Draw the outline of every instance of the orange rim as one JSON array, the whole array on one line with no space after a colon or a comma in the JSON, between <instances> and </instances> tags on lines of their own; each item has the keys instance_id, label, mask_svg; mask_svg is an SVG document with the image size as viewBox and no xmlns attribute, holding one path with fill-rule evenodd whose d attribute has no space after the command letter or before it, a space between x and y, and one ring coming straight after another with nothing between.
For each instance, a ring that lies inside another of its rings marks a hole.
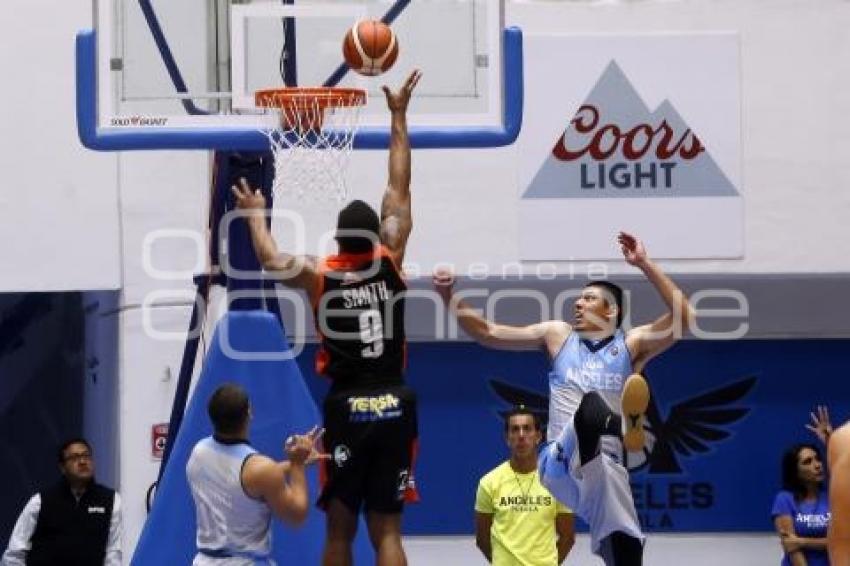
<instances>
[{"instance_id":1,"label":"orange rim","mask_svg":"<svg viewBox=\"0 0 850 566\"><path fill-rule=\"evenodd\" d=\"M260 107L279 110L281 123L284 128L295 129L302 132L321 130L326 110L330 108L350 108L364 105L366 100L366 93L363 89L326 87L285 87L256 91L255 96L255 104Z\"/></svg>"},{"instance_id":2,"label":"orange rim","mask_svg":"<svg viewBox=\"0 0 850 566\"><path fill-rule=\"evenodd\" d=\"M255 104L260 107L299 110L309 108L318 108L322 110L329 108L359 106L365 105L366 93L363 89L327 87L286 87L284 88L265 89L255 92Z\"/></svg>"}]
</instances>

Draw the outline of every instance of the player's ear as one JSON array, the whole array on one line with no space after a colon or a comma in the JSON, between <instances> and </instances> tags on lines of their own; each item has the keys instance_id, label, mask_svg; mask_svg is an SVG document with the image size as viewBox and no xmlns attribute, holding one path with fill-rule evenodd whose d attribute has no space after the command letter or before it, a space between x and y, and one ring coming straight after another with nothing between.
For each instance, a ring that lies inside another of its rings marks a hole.
<instances>
[{"instance_id":1,"label":"player's ear","mask_svg":"<svg viewBox=\"0 0 850 566\"><path fill-rule=\"evenodd\" d=\"M616 321L619 314L619 308L615 302L611 301L612 302L608 302L608 318L612 320Z\"/></svg>"}]
</instances>

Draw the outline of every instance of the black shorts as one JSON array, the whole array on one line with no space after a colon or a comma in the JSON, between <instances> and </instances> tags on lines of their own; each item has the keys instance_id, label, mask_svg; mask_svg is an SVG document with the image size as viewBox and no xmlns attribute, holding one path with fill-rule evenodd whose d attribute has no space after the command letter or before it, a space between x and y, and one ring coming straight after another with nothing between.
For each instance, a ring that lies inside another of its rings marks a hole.
<instances>
[{"instance_id":1,"label":"black shorts","mask_svg":"<svg viewBox=\"0 0 850 566\"><path fill-rule=\"evenodd\" d=\"M403 384L383 387L355 388L329 393L323 405L325 434L323 440L325 451L331 455L330 459L323 461L321 473L322 489L318 504L323 509L331 499L336 498L357 514L363 505L367 511L386 513L400 513L404 503L418 500L413 473L413 466L417 444L416 394Z\"/></svg>"}]
</instances>

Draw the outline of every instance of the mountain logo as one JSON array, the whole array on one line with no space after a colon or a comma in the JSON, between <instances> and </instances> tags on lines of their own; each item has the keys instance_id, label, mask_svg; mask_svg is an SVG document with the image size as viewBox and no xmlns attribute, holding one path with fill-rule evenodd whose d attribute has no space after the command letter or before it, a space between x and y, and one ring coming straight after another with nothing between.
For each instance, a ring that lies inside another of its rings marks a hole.
<instances>
[{"instance_id":1,"label":"mountain logo","mask_svg":"<svg viewBox=\"0 0 850 566\"><path fill-rule=\"evenodd\" d=\"M575 198L727 197L739 195L738 191L713 159L708 149L669 100L665 100L653 111L647 106L616 61L612 60L544 161L523 194L523 199Z\"/></svg>"},{"instance_id":2,"label":"mountain logo","mask_svg":"<svg viewBox=\"0 0 850 566\"><path fill-rule=\"evenodd\" d=\"M740 404L756 384L757 378L750 376L704 392L674 404L664 419L653 396L646 414L646 443L643 451L638 453L627 453L626 465L629 470L634 471L646 468L649 474L670 474L683 473L679 458L705 454L710 451L712 445L727 439L731 433L729 427L747 415L751 409ZM490 387L499 398L513 406L523 405L536 414L544 425L548 420L548 396L495 379L490 379ZM508 410L499 412L504 417Z\"/></svg>"}]
</instances>

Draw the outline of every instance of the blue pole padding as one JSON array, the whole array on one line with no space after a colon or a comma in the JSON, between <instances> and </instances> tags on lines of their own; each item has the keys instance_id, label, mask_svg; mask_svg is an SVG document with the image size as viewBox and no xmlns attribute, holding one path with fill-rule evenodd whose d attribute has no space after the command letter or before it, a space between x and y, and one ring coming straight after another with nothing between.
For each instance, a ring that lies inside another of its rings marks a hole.
<instances>
[{"instance_id":1,"label":"blue pole padding","mask_svg":"<svg viewBox=\"0 0 850 566\"><path fill-rule=\"evenodd\" d=\"M175 128L152 126L133 128L102 128L98 126L96 58L96 35L93 30L79 32L76 39L77 81L76 85L78 134L83 145L90 149L104 151L183 149L239 151L268 151L268 138L256 128L199 127ZM521 29L513 27L504 30L504 105L502 126L458 127L436 127L412 126L409 131L410 145L415 149L502 147L514 143L521 129L523 112L523 54ZM391 132L388 127L360 128L355 138L354 149L387 149Z\"/></svg>"},{"instance_id":2,"label":"blue pole padding","mask_svg":"<svg viewBox=\"0 0 850 566\"><path fill-rule=\"evenodd\" d=\"M244 218L233 218L225 225L221 225L222 218L213 219L225 233L218 233L219 242L227 247L227 269L223 271L227 277L228 310L252 310L263 309L265 295L263 269L254 249L248 225ZM274 173L273 158L271 153L219 152L220 166L216 180L215 198L223 201L222 209L225 213L236 209L235 197L230 189L243 177L252 189L259 189L267 199L266 213L272 209L272 186ZM266 225L271 228L271 217L267 216Z\"/></svg>"},{"instance_id":3,"label":"blue pole padding","mask_svg":"<svg viewBox=\"0 0 850 566\"><path fill-rule=\"evenodd\" d=\"M280 64L281 78L287 87L294 87L298 85L297 70L297 52L296 29L295 17L288 17L281 20L284 27L283 34L284 47L281 56L285 58ZM283 5L294 5L295 0L281 0Z\"/></svg>"},{"instance_id":4,"label":"blue pole padding","mask_svg":"<svg viewBox=\"0 0 850 566\"><path fill-rule=\"evenodd\" d=\"M322 421L320 413L305 383L283 330L273 314L260 311L237 311L227 313L218 323L200 376L190 399L151 509L130 563L134 566L190 564L196 553L196 513L186 474L186 465L195 444L213 432L206 408L210 396L223 382L236 382L246 389L251 401L253 415L249 435L250 443L260 452L278 460L284 457L283 444L288 435L305 432ZM325 535L325 515L311 506L307 521L299 527L286 526L276 519L272 521L272 557L281 565L320 565ZM355 564L374 564L374 553L369 546L366 525L360 524L353 548ZM316 502L319 492L318 466L309 466L308 471L309 499Z\"/></svg>"}]
</instances>

